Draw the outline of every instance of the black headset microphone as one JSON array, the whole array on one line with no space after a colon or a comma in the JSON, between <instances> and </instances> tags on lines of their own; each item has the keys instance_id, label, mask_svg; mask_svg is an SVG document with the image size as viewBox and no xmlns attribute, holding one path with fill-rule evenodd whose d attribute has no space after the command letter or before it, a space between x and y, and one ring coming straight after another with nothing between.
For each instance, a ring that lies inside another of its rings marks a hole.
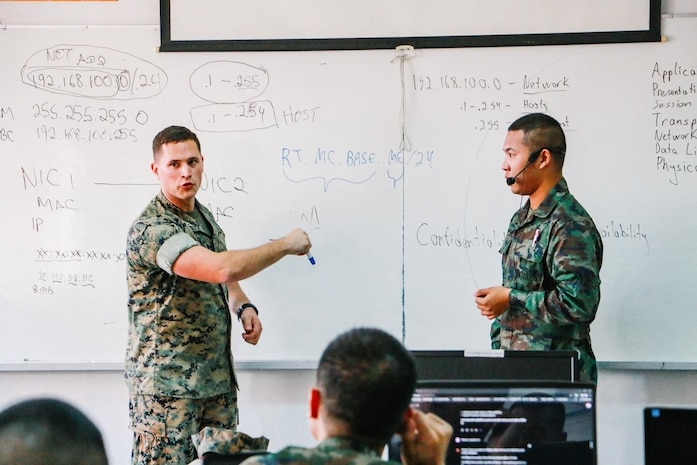
<instances>
[{"instance_id":1,"label":"black headset microphone","mask_svg":"<svg viewBox=\"0 0 697 465\"><path fill-rule=\"evenodd\" d=\"M534 162L529 160L524 168L514 176L512 177L506 178L506 182L508 186L512 186L516 181L517 177L521 175L521 174Z\"/></svg>"},{"instance_id":2,"label":"black headset microphone","mask_svg":"<svg viewBox=\"0 0 697 465\"><path fill-rule=\"evenodd\" d=\"M512 177L506 178L506 183L509 187L515 184L516 180L531 164L535 162L538 157L544 149L539 150L531 154L525 167L514 176Z\"/></svg>"}]
</instances>

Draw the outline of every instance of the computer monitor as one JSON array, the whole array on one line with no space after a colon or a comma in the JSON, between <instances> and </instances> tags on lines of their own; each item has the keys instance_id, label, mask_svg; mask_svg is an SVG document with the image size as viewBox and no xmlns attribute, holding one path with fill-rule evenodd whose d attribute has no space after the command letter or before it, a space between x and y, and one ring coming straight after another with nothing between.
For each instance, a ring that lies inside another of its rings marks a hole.
<instances>
[{"instance_id":1,"label":"computer monitor","mask_svg":"<svg viewBox=\"0 0 697 465\"><path fill-rule=\"evenodd\" d=\"M644 435L645 465L662 465L669 464L673 465L694 464L697 458L697 408L663 407L645 407L644 412Z\"/></svg>"},{"instance_id":2,"label":"computer monitor","mask_svg":"<svg viewBox=\"0 0 697 465\"><path fill-rule=\"evenodd\" d=\"M579 381L579 370L578 353L574 351L500 350L478 351L454 350L411 350L416 362L418 378L422 380L435 379L449 379L456 380L461 379L476 380L509 379L513 380L536 379L568 381Z\"/></svg>"},{"instance_id":3,"label":"computer monitor","mask_svg":"<svg viewBox=\"0 0 697 465\"><path fill-rule=\"evenodd\" d=\"M442 381L420 381L412 399L412 406L426 412L433 412L450 423L454 430L445 465L502 464L529 465L597 465L596 438L596 414L595 385L589 383L548 381ZM400 438L396 435L388 446L388 458L399 461Z\"/></svg>"}]
</instances>

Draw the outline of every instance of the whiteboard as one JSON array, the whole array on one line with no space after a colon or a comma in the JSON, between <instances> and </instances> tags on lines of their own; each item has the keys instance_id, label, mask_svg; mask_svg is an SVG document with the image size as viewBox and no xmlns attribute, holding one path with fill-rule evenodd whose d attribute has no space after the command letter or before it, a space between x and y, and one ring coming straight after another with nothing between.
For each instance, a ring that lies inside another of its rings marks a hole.
<instances>
[{"instance_id":1,"label":"whiteboard","mask_svg":"<svg viewBox=\"0 0 697 465\"><path fill-rule=\"evenodd\" d=\"M511 194L503 179L501 147L508 124L525 112L542 110L561 120L568 134L565 174L572 192L594 217L605 244L600 310L590 332L598 360L622 362L692 362L697 319L689 312L697 297L696 253L692 239L697 193L697 60L697 19L677 18L663 20L664 43L419 50L402 62L391 50L157 54L158 31L156 27L8 29L0 31L3 70L0 74L0 151L6 190L1 206L0 251L0 363L118 363L124 359L126 337L125 239L128 226L159 188L149 168L152 136L168 124L185 124L199 133L207 174L199 198L210 208L226 232L230 248L252 247L301 226L311 234L315 267L303 257L289 257L241 284L260 311L265 330L258 346L243 344L237 324L233 329L234 353L240 361L316 360L334 335L354 325L382 326L416 350L487 349L489 322L479 315L471 293L477 288L500 283L500 246L510 217L524 200Z\"/></svg>"},{"instance_id":2,"label":"whiteboard","mask_svg":"<svg viewBox=\"0 0 697 465\"><path fill-rule=\"evenodd\" d=\"M630 31L649 31L651 9L657 9L660 15L660 5L644 0L574 0L573 6L553 0L497 0L493 2L483 2L476 0L435 0L424 2L354 0L350 2L324 2L320 0L307 0L281 3L270 0L257 0L253 4L226 0L200 0L194 3L184 0L168 0L166 5L171 17L171 39L176 41L271 40L398 37L467 36L487 36L547 33L552 34ZM301 21L289 21L288 18L302 18ZM493 21L481 21L492 17Z\"/></svg>"}]
</instances>

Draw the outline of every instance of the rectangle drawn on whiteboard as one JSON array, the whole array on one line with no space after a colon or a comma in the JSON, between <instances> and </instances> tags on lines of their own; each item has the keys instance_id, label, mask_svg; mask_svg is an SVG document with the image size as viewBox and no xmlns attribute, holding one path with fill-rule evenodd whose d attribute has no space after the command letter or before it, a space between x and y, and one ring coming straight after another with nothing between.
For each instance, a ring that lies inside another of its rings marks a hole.
<instances>
[{"instance_id":1,"label":"rectangle drawn on whiteboard","mask_svg":"<svg viewBox=\"0 0 697 465\"><path fill-rule=\"evenodd\" d=\"M280 2L276 0L260 0L252 3L221 0L204 0L197 2L182 0L160 0L161 51L282 51L307 50L393 49L405 43L417 48L438 48L640 42L660 41L661 0L575 0L571 3L552 0L497 0L489 3L476 0L441 0L434 2L387 0L355 0L351 2L324 2L320 0L304 0L293 2ZM520 17L530 18L519 22Z\"/></svg>"}]
</instances>

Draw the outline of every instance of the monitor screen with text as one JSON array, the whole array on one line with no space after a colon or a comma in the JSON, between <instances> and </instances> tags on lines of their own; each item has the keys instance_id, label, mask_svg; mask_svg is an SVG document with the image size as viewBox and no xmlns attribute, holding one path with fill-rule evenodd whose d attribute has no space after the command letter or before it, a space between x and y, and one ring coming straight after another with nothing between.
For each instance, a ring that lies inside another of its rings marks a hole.
<instances>
[{"instance_id":1,"label":"monitor screen with text","mask_svg":"<svg viewBox=\"0 0 697 465\"><path fill-rule=\"evenodd\" d=\"M596 445L595 385L582 383L539 381L524 381L514 382L502 381L480 382L454 381L421 381L412 398L412 406L426 412L433 412L451 424L454 431L445 465L513 464L518 465L595 465L597 460ZM396 436L387 449L390 459L399 459L399 440Z\"/></svg>"}]
</instances>

